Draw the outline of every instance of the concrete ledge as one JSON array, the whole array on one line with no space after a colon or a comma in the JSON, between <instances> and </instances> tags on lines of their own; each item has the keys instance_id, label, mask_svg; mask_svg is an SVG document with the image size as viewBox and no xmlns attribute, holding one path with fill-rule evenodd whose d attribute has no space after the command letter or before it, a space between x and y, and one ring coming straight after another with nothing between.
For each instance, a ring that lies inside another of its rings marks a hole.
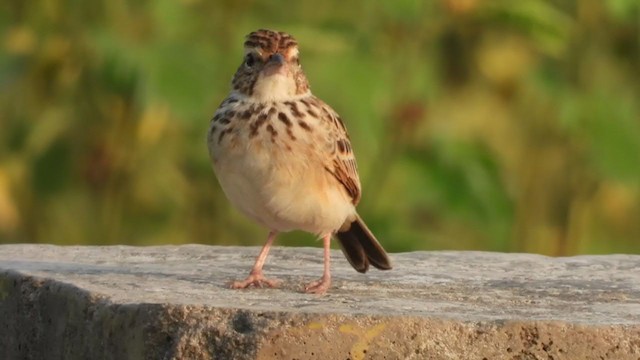
<instances>
[{"instance_id":1,"label":"concrete ledge","mask_svg":"<svg viewBox=\"0 0 640 360\"><path fill-rule=\"evenodd\" d=\"M395 270L361 275L352 270L338 251L333 254L334 286L329 294L321 297L299 293L302 284L321 276L321 249L275 247L265 269L268 275L283 279L282 289L228 290L225 282L246 276L258 248L200 246L128 247L62 247L43 245L0 245L0 359L465 359L640 359L640 256L623 255L552 258L534 255L473 252L421 252L392 254Z\"/></svg>"}]
</instances>

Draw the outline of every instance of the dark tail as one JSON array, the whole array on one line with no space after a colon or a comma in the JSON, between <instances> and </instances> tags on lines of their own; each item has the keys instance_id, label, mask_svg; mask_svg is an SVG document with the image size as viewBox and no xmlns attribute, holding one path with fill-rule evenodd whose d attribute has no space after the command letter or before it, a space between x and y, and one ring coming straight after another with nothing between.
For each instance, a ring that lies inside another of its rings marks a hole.
<instances>
[{"instance_id":1,"label":"dark tail","mask_svg":"<svg viewBox=\"0 0 640 360\"><path fill-rule=\"evenodd\" d=\"M359 216L350 225L348 229L336 233L336 236L340 243L343 253L349 262L358 272L365 273L368 269L370 264L381 270L388 270L392 268L388 255Z\"/></svg>"}]
</instances>

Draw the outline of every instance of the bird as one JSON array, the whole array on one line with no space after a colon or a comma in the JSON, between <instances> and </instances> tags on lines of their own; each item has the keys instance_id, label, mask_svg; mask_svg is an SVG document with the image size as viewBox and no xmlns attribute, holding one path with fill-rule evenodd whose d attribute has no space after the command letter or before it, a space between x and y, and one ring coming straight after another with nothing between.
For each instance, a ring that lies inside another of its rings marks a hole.
<instances>
[{"instance_id":1,"label":"bird","mask_svg":"<svg viewBox=\"0 0 640 360\"><path fill-rule=\"evenodd\" d=\"M364 273L372 266L381 270L390 270L392 265L387 253L355 210L361 198L361 185L350 139L342 119L331 107L311 93L308 80L302 69L297 40L286 32L262 29L249 33L245 38L243 59L231 81L231 90L212 116L207 136L207 145L214 172L224 193L232 205L249 218L269 230L268 237L246 279L231 282L230 287L234 289L253 287L277 287L281 281L265 277L263 267L273 243L279 233L300 230L317 235L323 242L323 272L321 278L306 285L303 290L307 293L325 294L331 285L330 258L330 244L333 236L337 239L347 260L356 271Z\"/></svg>"}]
</instances>

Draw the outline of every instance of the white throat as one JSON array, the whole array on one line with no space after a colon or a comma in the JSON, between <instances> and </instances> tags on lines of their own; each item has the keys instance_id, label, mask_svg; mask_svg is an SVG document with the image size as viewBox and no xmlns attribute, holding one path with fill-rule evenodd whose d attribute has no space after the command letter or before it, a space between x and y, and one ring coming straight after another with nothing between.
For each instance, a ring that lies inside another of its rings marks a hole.
<instances>
[{"instance_id":1,"label":"white throat","mask_svg":"<svg viewBox=\"0 0 640 360\"><path fill-rule=\"evenodd\" d=\"M296 92L296 84L294 80L291 76L287 76L283 74L277 73L266 77L261 73L254 86L252 97L261 102L274 101L285 101L297 97Z\"/></svg>"}]
</instances>

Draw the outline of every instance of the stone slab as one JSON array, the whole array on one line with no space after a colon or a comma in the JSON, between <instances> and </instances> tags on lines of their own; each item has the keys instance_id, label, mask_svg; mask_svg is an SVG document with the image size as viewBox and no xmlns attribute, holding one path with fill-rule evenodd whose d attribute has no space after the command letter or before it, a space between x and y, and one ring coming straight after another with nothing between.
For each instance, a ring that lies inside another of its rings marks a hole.
<instances>
[{"instance_id":1,"label":"stone slab","mask_svg":"<svg viewBox=\"0 0 640 360\"><path fill-rule=\"evenodd\" d=\"M0 359L15 359L353 359L640 359L640 255L587 256L552 258L538 255L479 252L418 252L391 254L395 269L358 274L351 268L338 250L332 254L334 286L325 297L301 293L302 285L322 275L321 248L274 248L265 268L267 275L283 280L280 289L229 290L228 281L246 276L260 248L193 245L145 247L67 247L19 244L0 247Z\"/></svg>"}]
</instances>

